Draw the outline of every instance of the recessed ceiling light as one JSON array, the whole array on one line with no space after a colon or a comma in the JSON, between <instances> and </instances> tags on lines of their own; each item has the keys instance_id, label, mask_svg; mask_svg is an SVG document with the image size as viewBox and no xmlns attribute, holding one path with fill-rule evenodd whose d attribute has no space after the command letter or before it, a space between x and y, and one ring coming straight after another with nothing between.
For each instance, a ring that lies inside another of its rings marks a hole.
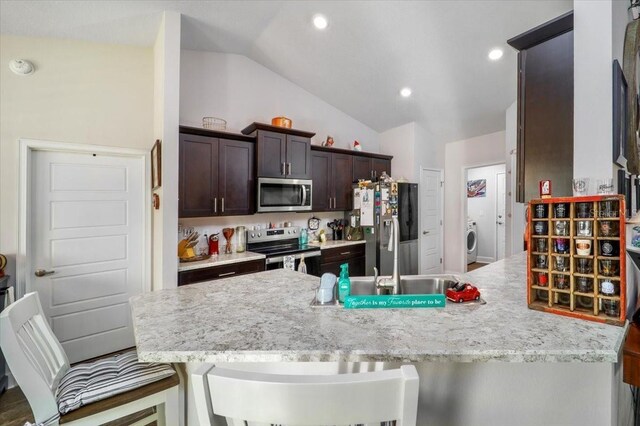
<instances>
[{"instance_id":1,"label":"recessed ceiling light","mask_svg":"<svg viewBox=\"0 0 640 426\"><path fill-rule=\"evenodd\" d=\"M412 92L413 91L409 88L407 87L400 89L400 94L401 96L406 98L410 96L411 96Z\"/></svg>"},{"instance_id":2,"label":"recessed ceiling light","mask_svg":"<svg viewBox=\"0 0 640 426\"><path fill-rule=\"evenodd\" d=\"M498 48L491 50L488 55L489 59L495 61L499 59L503 56L503 50Z\"/></svg>"},{"instance_id":3,"label":"recessed ceiling light","mask_svg":"<svg viewBox=\"0 0 640 426\"><path fill-rule=\"evenodd\" d=\"M322 30L326 29L328 25L328 21L326 17L324 15L318 14L313 17L313 23L316 28L320 30Z\"/></svg>"}]
</instances>

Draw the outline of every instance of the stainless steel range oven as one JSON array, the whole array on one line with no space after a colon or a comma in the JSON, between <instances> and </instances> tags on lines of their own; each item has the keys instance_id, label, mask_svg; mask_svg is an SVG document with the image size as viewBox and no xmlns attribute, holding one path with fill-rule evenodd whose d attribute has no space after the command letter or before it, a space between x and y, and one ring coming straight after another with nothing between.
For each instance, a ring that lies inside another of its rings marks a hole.
<instances>
[{"instance_id":1,"label":"stainless steel range oven","mask_svg":"<svg viewBox=\"0 0 640 426\"><path fill-rule=\"evenodd\" d=\"M312 181L304 179L258 178L257 201L257 212L307 211L311 211L312 187Z\"/></svg>"},{"instance_id":2,"label":"stainless steel range oven","mask_svg":"<svg viewBox=\"0 0 640 426\"><path fill-rule=\"evenodd\" d=\"M267 257L265 261L267 271L268 270L283 268L284 257L290 255L294 256L295 260L295 266L297 271L301 258L303 254L307 268L307 273L316 276L320 276L320 266L321 252L319 248L307 245L300 245L298 239L300 232L300 227L288 227L286 228L279 228L260 230L247 231L247 250L263 254Z\"/></svg>"}]
</instances>

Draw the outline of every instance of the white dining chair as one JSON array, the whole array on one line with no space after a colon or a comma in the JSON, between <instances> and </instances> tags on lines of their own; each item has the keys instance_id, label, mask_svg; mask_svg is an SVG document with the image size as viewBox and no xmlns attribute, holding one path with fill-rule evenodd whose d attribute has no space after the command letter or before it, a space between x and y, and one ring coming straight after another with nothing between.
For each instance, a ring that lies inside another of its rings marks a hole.
<instances>
[{"instance_id":1,"label":"white dining chair","mask_svg":"<svg viewBox=\"0 0 640 426\"><path fill-rule=\"evenodd\" d=\"M169 364L146 364L138 362L134 351L70 367L67 356L45 318L37 293L29 293L9 306L0 313L0 346L14 378L29 402L37 424L53 425L64 424L76 426L96 426L153 407L157 408L156 412L135 423L142 426L156 420L159 425L179 425L178 393L179 377Z\"/></svg>"},{"instance_id":2,"label":"white dining chair","mask_svg":"<svg viewBox=\"0 0 640 426\"><path fill-rule=\"evenodd\" d=\"M322 370L319 375L309 371L304 374L276 374L204 365L191 374L192 387L200 426L212 425L214 415L226 417L228 426L265 424L292 425L342 425L385 422L395 420L397 426L416 426L419 380L415 366L405 365L398 369L360 373L326 375Z\"/></svg>"}]
</instances>

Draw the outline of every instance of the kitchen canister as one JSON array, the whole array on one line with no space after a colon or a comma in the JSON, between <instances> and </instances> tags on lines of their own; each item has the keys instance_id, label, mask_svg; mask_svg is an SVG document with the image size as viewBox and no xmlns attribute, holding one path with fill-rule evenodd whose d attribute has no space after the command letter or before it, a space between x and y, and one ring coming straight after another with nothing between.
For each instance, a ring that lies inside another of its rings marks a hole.
<instances>
[{"instance_id":1,"label":"kitchen canister","mask_svg":"<svg viewBox=\"0 0 640 426\"><path fill-rule=\"evenodd\" d=\"M575 241L576 253L577 255L582 256L587 256L591 255L592 243L592 241L587 239L578 239Z\"/></svg>"}]
</instances>

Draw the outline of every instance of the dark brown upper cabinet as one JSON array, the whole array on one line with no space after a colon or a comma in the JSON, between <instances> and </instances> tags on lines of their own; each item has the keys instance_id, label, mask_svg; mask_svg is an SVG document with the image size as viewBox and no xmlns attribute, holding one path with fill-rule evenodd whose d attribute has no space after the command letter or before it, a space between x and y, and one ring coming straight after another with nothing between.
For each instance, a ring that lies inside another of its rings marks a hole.
<instances>
[{"instance_id":1,"label":"dark brown upper cabinet","mask_svg":"<svg viewBox=\"0 0 640 426\"><path fill-rule=\"evenodd\" d=\"M261 123L253 123L241 131L246 135L256 136L257 177L291 178L306 179L311 178L311 138L315 133L273 126Z\"/></svg>"},{"instance_id":2,"label":"dark brown upper cabinet","mask_svg":"<svg viewBox=\"0 0 640 426\"><path fill-rule=\"evenodd\" d=\"M252 138L234 134L180 126L179 167L179 217L199 217L229 215L244 215L254 213L254 195L255 191L254 170L254 156L255 144Z\"/></svg>"},{"instance_id":3,"label":"dark brown upper cabinet","mask_svg":"<svg viewBox=\"0 0 640 426\"><path fill-rule=\"evenodd\" d=\"M518 73L517 174L516 201L527 202L532 199L539 198L539 180L552 180L553 196L572 196L571 184L573 175L573 113L574 97L573 84L574 80L573 45L573 10L557 18L509 40L508 44L518 50Z\"/></svg>"},{"instance_id":4,"label":"dark brown upper cabinet","mask_svg":"<svg viewBox=\"0 0 640 426\"><path fill-rule=\"evenodd\" d=\"M319 151L312 151L311 155L312 163L312 179L313 183L312 196L312 207L313 211L333 211L337 210L342 211L352 209L352 167L353 161L352 156L347 154Z\"/></svg>"},{"instance_id":5,"label":"dark brown upper cabinet","mask_svg":"<svg viewBox=\"0 0 640 426\"><path fill-rule=\"evenodd\" d=\"M362 156L356 154L352 154L353 158L353 181L356 182L361 179L376 181L379 179L383 171L390 175L391 175L391 157L386 158Z\"/></svg>"}]
</instances>

